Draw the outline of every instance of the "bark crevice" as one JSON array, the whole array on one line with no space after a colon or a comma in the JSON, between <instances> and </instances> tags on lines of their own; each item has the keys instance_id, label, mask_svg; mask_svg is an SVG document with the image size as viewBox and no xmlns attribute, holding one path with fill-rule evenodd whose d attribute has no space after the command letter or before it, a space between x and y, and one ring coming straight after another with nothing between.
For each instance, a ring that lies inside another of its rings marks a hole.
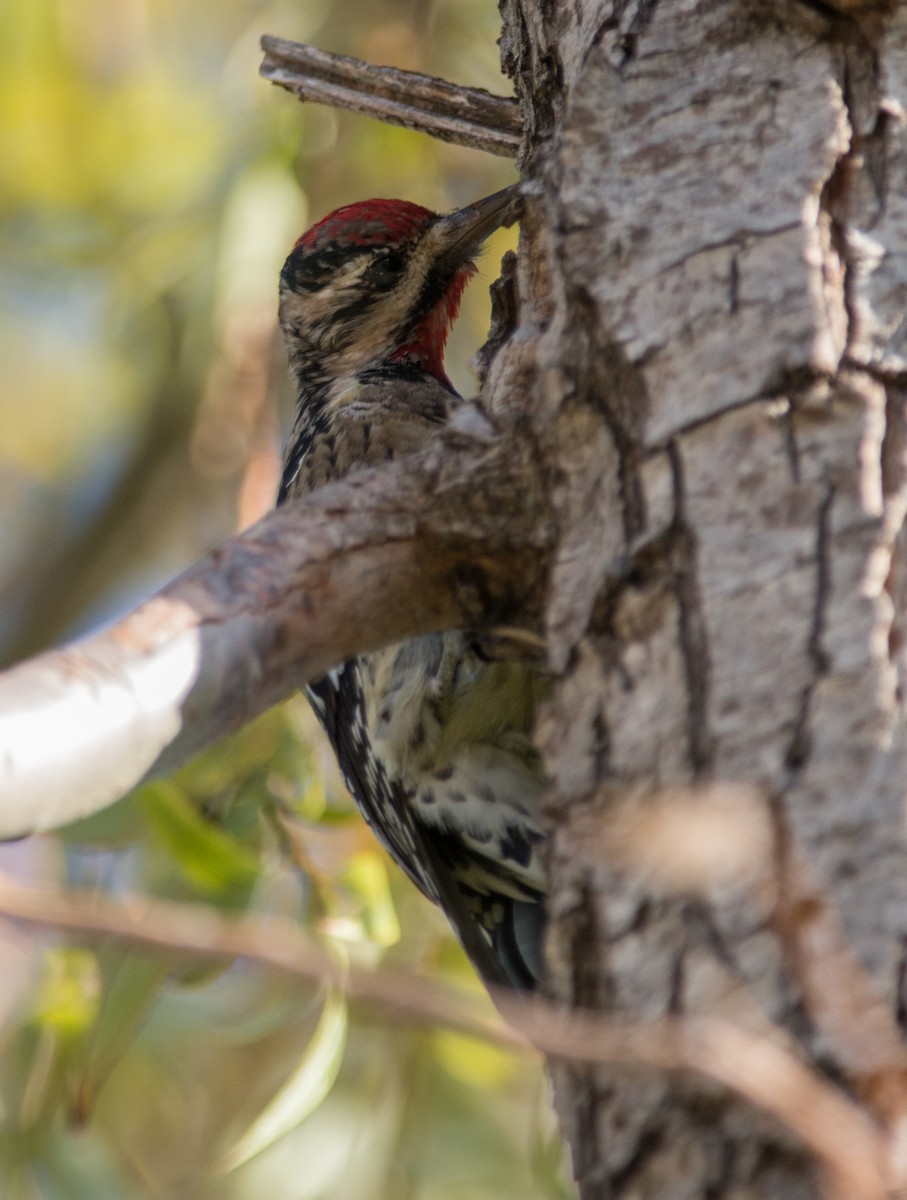
<instances>
[{"instance_id":1,"label":"bark crevice","mask_svg":"<svg viewBox=\"0 0 907 1200\"><path fill-rule=\"evenodd\" d=\"M676 440L667 447L672 469L674 506L673 541L674 588L678 603L679 643L684 665L687 693L687 729L689 765L695 778L707 778L714 762L714 742L709 726L709 681L710 663L707 628L697 578L697 553L695 532L688 522L686 512L684 470L681 446Z\"/></svg>"},{"instance_id":2,"label":"bark crevice","mask_svg":"<svg viewBox=\"0 0 907 1200\"><path fill-rule=\"evenodd\" d=\"M823 644L827 605L832 584L831 569L832 556L831 541L831 516L835 495L834 484L828 483L819 504L816 523L815 562L815 582L812 619L807 638L806 656L812 667L811 677L802 692L793 733L785 753L786 766L795 774L806 767L811 753L810 715L812 699L817 685L829 670L829 658Z\"/></svg>"}]
</instances>

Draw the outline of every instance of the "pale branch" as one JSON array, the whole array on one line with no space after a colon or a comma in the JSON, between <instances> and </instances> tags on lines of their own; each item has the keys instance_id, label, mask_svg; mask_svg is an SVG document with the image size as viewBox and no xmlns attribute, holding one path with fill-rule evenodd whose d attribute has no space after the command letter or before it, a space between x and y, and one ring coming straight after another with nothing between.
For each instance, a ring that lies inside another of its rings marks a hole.
<instances>
[{"instance_id":1,"label":"pale branch","mask_svg":"<svg viewBox=\"0 0 907 1200\"><path fill-rule=\"evenodd\" d=\"M527 999L505 992L495 993L495 1001L510 1027L491 1017L468 995L419 975L384 969L376 971L353 964L343 966L293 921L275 917L227 917L207 908L141 897L116 900L76 892L27 887L0 874L0 913L21 922L84 934L112 936L157 952L228 960L238 956L315 983L342 985L354 999L371 1002L394 1016L422 1023L438 1023L522 1053L533 1047L546 1055L583 1064L630 1064L665 1071L691 1071L722 1085L774 1116L799 1137L816 1156L836 1190L854 1200L884 1200L887 1146L883 1130L874 1127L857 1105L797 1059L779 1041L738 1028L721 1019L693 1017L662 1020L646 1024L609 1021L594 1013L566 1009L539 998Z\"/></svg>"},{"instance_id":2,"label":"pale branch","mask_svg":"<svg viewBox=\"0 0 907 1200\"><path fill-rule=\"evenodd\" d=\"M166 773L354 653L445 628L532 621L541 602L544 534L525 505L527 478L509 439L506 454L492 451L452 425L433 450L400 464L364 473L286 506L213 551L115 625L78 644L53 651L0 675L0 836L7 837L53 828L104 808L142 780Z\"/></svg>"},{"instance_id":3,"label":"pale branch","mask_svg":"<svg viewBox=\"0 0 907 1200\"><path fill-rule=\"evenodd\" d=\"M352 57L327 52L311 46L265 35L260 41L265 54L259 73L265 78L295 93L301 101L316 102L352 111L387 122L423 132L438 139L508 157L516 157L521 139L521 121L516 100L493 95L481 89L459 86L425 74L373 65Z\"/></svg>"}]
</instances>

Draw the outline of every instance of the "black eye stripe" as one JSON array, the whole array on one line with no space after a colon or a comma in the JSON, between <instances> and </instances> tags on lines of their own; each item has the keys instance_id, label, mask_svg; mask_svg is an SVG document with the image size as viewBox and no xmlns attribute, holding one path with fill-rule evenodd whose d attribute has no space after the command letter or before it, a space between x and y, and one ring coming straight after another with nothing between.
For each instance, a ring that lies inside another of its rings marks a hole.
<instances>
[{"instance_id":1,"label":"black eye stripe","mask_svg":"<svg viewBox=\"0 0 907 1200\"><path fill-rule=\"evenodd\" d=\"M379 292L372 291L361 293L351 293L352 297L348 303L337 308L331 315L331 319L338 327L352 318L363 316L374 307L382 302L384 298Z\"/></svg>"},{"instance_id":2,"label":"black eye stripe","mask_svg":"<svg viewBox=\"0 0 907 1200\"><path fill-rule=\"evenodd\" d=\"M409 258L407 249L400 247L387 248L382 246L374 247L329 245L316 252L301 246L293 251L285 262L282 272L283 282L293 291L317 292L329 284L343 266L357 259L370 258L363 275L364 280L373 287L384 288L392 286L404 274Z\"/></svg>"}]
</instances>

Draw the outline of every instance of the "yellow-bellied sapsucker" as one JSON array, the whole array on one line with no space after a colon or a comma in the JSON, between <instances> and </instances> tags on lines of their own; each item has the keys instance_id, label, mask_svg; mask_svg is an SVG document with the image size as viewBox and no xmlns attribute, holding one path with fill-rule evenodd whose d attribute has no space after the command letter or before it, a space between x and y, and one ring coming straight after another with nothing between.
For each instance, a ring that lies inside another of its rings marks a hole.
<instances>
[{"instance_id":1,"label":"yellow-bellied sapsucker","mask_svg":"<svg viewBox=\"0 0 907 1200\"><path fill-rule=\"evenodd\" d=\"M452 632L416 638L351 660L308 689L308 695L334 747L345 780L362 813L396 861L423 892L445 910L479 972L487 982L529 988L539 977L543 888L539 807L545 781L530 736L540 684L537 670L527 662L490 658L476 636ZM489 233L507 220L514 207L514 189L507 189L445 217L406 201L372 200L339 208L304 233L285 262L280 281L280 320L298 393L298 410L287 449L278 503L370 466L418 452L445 421L458 398L443 369L444 347L465 286L476 269L471 259Z\"/></svg>"}]
</instances>

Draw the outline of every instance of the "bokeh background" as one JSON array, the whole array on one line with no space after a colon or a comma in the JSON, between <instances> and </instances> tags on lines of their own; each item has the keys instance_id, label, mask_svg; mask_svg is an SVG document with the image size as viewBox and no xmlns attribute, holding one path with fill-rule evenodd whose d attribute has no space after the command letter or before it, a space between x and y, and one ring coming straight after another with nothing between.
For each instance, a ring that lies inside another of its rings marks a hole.
<instances>
[{"instance_id":1,"label":"bokeh background","mask_svg":"<svg viewBox=\"0 0 907 1200\"><path fill-rule=\"evenodd\" d=\"M0 660L7 664L117 617L212 545L258 518L272 503L292 400L275 331L276 280L283 257L302 229L335 206L369 196L400 196L446 210L512 182L512 163L295 100L258 79L259 36L266 32L506 93L497 58L498 15L493 0L280 0L0 0ZM42 936L0 925L0 1194L7 1200L258 1199L331 1200L542 1200L570 1195L540 1065L440 1029L417 1029L244 963L216 969L87 939ZM443 921L387 861L352 810L302 700L275 710L169 780L142 789L106 813L63 834L0 847L0 869L35 882L148 895L301 921L342 959L432 973L482 995ZM449 371L462 392L474 388L469 363L488 326L487 286L513 233L492 242L451 344Z\"/></svg>"}]
</instances>

